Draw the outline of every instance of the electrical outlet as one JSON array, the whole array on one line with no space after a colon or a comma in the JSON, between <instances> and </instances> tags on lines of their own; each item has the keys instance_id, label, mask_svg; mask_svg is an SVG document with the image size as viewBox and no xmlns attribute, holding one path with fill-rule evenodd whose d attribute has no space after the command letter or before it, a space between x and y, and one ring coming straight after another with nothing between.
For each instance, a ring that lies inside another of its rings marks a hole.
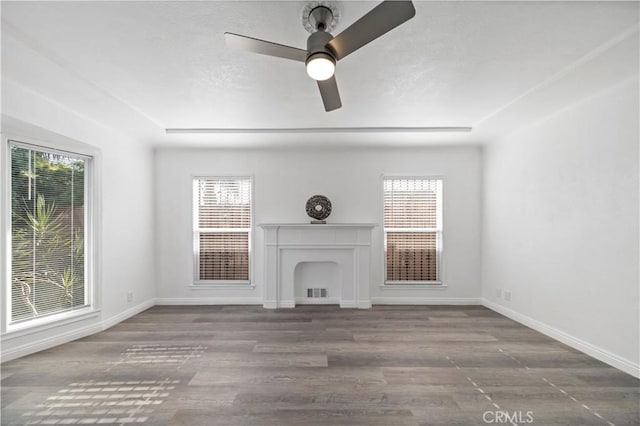
<instances>
[{"instance_id":1,"label":"electrical outlet","mask_svg":"<svg viewBox=\"0 0 640 426\"><path fill-rule=\"evenodd\" d=\"M511 291L505 290L504 293L504 297L505 301L511 301Z\"/></svg>"},{"instance_id":2,"label":"electrical outlet","mask_svg":"<svg viewBox=\"0 0 640 426\"><path fill-rule=\"evenodd\" d=\"M502 289L498 288L496 288L495 291L495 297L499 299L502 297Z\"/></svg>"},{"instance_id":3,"label":"electrical outlet","mask_svg":"<svg viewBox=\"0 0 640 426\"><path fill-rule=\"evenodd\" d=\"M127 302L129 303L133 302L133 292L127 292Z\"/></svg>"}]
</instances>

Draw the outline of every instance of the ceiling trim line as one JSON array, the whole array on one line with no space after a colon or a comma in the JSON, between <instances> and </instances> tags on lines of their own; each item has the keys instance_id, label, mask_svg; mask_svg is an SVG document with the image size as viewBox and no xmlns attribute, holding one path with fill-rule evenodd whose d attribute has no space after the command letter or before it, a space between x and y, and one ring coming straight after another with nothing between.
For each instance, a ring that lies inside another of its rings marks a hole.
<instances>
[{"instance_id":1,"label":"ceiling trim line","mask_svg":"<svg viewBox=\"0 0 640 426\"><path fill-rule=\"evenodd\" d=\"M102 95L123 105L147 120L153 125L162 128L160 122L147 114L127 101L117 96L101 85L86 77L72 65L44 47L41 43L31 38L20 29L3 18L0 21L3 31L7 30L8 34L13 37L16 41L50 62L71 76L88 85Z\"/></svg>"},{"instance_id":2,"label":"ceiling trim line","mask_svg":"<svg viewBox=\"0 0 640 426\"><path fill-rule=\"evenodd\" d=\"M165 128L166 134L251 134L255 133L268 134L307 133L468 133L472 131L472 127L460 126L456 127L330 127L308 128Z\"/></svg>"},{"instance_id":3,"label":"ceiling trim line","mask_svg":"<svg viewBox=\"0 0 640 426\"><path fill-rule=\"evenodd\" d=\"M633 36L637 37L640 30L640 24L636 23L615 36L596 47L589 52L563 68L559 71L517 96L489 114L475 122L474 125L477 126L483 124L506 110L510 107L528 96L549 86L565 77L596 58L602 55L609 50Z\"/></svg>"}]
</instances>

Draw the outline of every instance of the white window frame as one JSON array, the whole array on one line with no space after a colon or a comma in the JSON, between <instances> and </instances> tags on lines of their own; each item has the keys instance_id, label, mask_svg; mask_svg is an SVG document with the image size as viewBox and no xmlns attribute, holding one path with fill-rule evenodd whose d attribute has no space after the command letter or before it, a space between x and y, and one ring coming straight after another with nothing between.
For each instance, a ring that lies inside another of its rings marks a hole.
<instances>
[{"instance_id":1,"label":"white window frame","mask_svg":"<svg viewBox=\"0 0 640 426\"><path fill-rule=\"evenodd\" d=\"M2 218L2 244L5 254L2 258L2 278L5 315L2 318L2 333L11 333L32 332L89 318L93 318L99 315L100 307L98 271L99 267L99 258L96 246L100 224L98 212L99 192L98 171L100 166L99 151L81 143L55 136L50 141L38 140L26 137L3 134L1 151L3 160L3 172L2 199L4 207ZM62 312L48 314L33 318L12 321L11 272L12 253L11 210L11 146L15 146L81 158L85 161L84 210L85 278L85 304Z\"/></svg>"},{"instance_id":2,"label":"white window frame","mask_svg":"<svg viewBox=\"0 0 640 426\"><path fill-rule=\"evenodd\" d=\"M443 276L443 206L444 180L442 176L438 175L405 175L383 174L380 181L381 195L381 218L383 238L383 282L382 287L391 288L445 288ZM384 182L389 179L426 180L435 180L439 181L439 189L436 200L437 206L436 217L437 227L433 228L388 228L384 226ZM387 232L436 232L436 280L404 281L387 280Z\"/></svg>"},{"instance_id":3,"label":"white window frame","mask_svg":"<svg viewBox=\"0 0 640 426\"><path fill-rule=\"evenodd\" d=\"M254 252L253 235L255 202L254 191L254 177L250 174L235 174L231 175L217 174L215 175L192 175L191 179L192 191L192 219L193 241L193 283L192 288L203 289L201 288L240 287L254 288L253 269ZM249 179L251 187L250 193L251 203L250 228L199 228L199 210L198 197L199 193L196 184L196 180L206 180L209 179ZM201 232L219 232L223 233L236 232L248 232L248 256L249 260L248 265L248 280L203 280L199 279L200 262L200 255L199 236Z\"/></svg>"}]
</instances>

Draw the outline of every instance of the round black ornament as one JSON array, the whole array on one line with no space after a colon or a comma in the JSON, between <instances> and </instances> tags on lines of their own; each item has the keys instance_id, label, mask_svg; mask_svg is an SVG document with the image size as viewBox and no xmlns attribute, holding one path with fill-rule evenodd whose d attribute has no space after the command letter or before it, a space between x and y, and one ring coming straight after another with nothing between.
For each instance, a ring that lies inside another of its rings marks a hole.
<instances>
[{"instance_id":1,"label":"round black ornament","mask_svg":"<svg viewBox=\"0 0 640 426\"><path fill-rule=\"evenodd\" d=\"M314 195L307 200L306 205L306 212L310 217L319 221L324 221L331 214L332 208L331 203L327 197L322 195Z\"/></svg>"}]
</instances>

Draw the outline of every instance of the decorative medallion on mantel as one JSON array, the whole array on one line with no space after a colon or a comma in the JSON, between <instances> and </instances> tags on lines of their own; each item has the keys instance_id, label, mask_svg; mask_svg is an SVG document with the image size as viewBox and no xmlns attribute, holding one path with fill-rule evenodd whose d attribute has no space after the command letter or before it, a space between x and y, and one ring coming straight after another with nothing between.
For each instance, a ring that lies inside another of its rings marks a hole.
<instances>
[{"instance_id":1,"label":"decorative medallion on mantel","mask_svg":"<svg viewBox=\"0 0 640 426\"><path fill-rule=\"evenodd\" d=\"M326 196L320 195L314 195L308 199L306 203L306 211L308 216L315 220L311 221L312 224L326 224L326 218L330 215L332 210L332 206L330 200Z\"/></svg>"}]
</instances>

